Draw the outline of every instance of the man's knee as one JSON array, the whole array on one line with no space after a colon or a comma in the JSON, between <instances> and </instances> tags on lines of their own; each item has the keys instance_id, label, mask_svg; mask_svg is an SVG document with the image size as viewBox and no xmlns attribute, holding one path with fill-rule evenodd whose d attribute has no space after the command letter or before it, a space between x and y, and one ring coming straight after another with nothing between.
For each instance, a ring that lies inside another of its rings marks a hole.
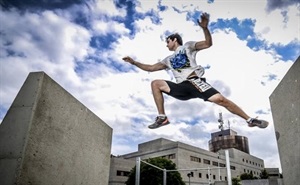
<instances>
[{"instance_id":1,"label":"man's knee","mask_svg":"<svg viewBox=\"0 0 300 185\"><path fill-rule=\"evenodd\" d=\"M170 92L170 89L168 85L165 80L153 80L151 83L152 90L157 90L155 89L165 92Z\"/></svg>"},{"instance_id":2,"label":"man's knee","mask_svg":"<svg viewBox=\"0 0 300 185\"><path fill-rule=\"evenodd\" d=\"M227 102L227 100L224 96L219 93L217 94L216 94L210 97L208 100L214 103L221 105Z\"/></svg>"},{"instance_id":3,"label":"man's knee","mask_svg":"<svg viewBox=\"0 0 300 185\"><path fill-rule=\"evenodd\" d=\"M153 88L157 87L155 88L159 88L161 86L162 82L161 81L163 80L153 80L151 83L151 87Z\"/></svg>"}]
</instances>

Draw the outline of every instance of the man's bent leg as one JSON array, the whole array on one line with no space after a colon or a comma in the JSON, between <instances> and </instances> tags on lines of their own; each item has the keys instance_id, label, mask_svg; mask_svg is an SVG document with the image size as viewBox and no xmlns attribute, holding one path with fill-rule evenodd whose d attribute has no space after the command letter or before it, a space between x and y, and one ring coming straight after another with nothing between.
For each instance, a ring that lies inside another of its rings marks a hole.
<instances>
[{"instance_id":1,"label":"man's bent leg","mask_svg":"<svg viewBox=\"0 0 300 185\"><path fill-rule=\"evenodd\" d=\"M155 103L157 108L158 114L165 114L164 105L164 103L163 94L161 93L165 92L169 93L170 91L170 89L167 83L163 80L153 80L151 84L152 91Z\"/></svg>"},{"instance_id":2,"label":"man's bent leg","mask_svg":"<svg viewBox=\"0 0 300 185\"><path fill-rule=\"evenodd\" d=\"M168 120L167 116L165 114L164 105L163 92L170 92L170 89L167 83L163 80L154 80L153 82L152 80L151 86L154 99L158 112L159 115L156 118L155 122L152 124L148 126L148 128L153 129L159 128L159 127L167 125L170 123Z\"/></svg>"}]
</instances>

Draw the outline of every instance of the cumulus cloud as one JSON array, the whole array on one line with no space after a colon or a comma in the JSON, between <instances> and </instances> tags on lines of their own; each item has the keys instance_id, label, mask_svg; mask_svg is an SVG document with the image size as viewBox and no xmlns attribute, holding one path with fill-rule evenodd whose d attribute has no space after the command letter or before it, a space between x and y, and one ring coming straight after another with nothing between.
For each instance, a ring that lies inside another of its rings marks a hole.
<instances>
[{"instance_id":1,"label":"cumulus cloud","mask_svg":"<svg viewBox=\"0 0 300 185\"><path fill-rule=\"evenodd\" d=\"M81 0L63 0L65 1L57 0L44 0L40 1L24 0L20 1L16 0L2 0L0 5L5 9L16 8L23 10L29 9L30 10L34 10L36 11L38 9L46 10L57 9L64 9L76 4L81 4L85 3Z\"/></svg>"},{"instance_id":2,"label":"cumulus cloud","mask_svg":"<svg viewBox=\"0 0 300 185\"><path fill-rule=\"evenodd\" d=\"M266 9L269 11L272 11L276 9L282 9L286 8L290 6L297 6L299 9L299 0L267 0L267 5Z\"/></svg>"}]
</instances>

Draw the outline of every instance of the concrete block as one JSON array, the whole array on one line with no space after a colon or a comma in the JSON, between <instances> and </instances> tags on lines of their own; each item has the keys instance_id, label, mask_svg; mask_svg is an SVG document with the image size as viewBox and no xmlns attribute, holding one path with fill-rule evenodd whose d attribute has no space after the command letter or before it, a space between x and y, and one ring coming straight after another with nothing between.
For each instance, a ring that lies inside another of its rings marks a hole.
<instances>
[{"instance_id":1,"label":"concrete block","mask_svg":"<svg viewBox=\"0 0 300 185\"><path fill-rule=\"evenodd\" d=\"M242 180L241 183L243 185L270 185L269 182L269 180L267 179L259 179L255 180Z\"/></svg>"},{"instance_id":2,"label":"concrete block","mask_svg":"<svg viewBox=\"0 0 300 185\"><path fill-rule=\"evenodd\" d=\"M215 180L214 185L228 185L228 182L226 181L216 181Z\"/></svg>"},{"instance_id":3,"label":"concrete block","mask_svg":"<svg viewBox=\"0 0 300 185\"><path fill-rule=\"evenodd\" d=\"M110 159L111 149L112 129L92 112L58 84L43 72L35 72L29 74L27 78L14 101L3 120L0 126L0 179L1 185L77 185L81 184L88 185L107 185L109 177Z\"/></svg>"},{"instance_id":4,"label":"concrete block","mask_svg":"<svg viewBox=\"0 0 300 185\"><path fill-rule=\"evenodd\" d=\"M300 56L291 67L286 74L274 91L270 97L270 101L272 113L277 140L283 176L284 184L289 185L299 184L300 170L300 115Z\"/></svg>"}]
</instances>

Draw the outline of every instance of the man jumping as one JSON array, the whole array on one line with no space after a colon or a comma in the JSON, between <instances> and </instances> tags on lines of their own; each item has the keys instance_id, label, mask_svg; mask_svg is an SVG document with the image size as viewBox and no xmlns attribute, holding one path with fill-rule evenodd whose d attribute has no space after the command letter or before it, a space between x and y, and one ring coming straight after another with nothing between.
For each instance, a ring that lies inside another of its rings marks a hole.
<instances>
[{"instance_id":1,"label":"man jumping","mask_svg":"<svg viewBox=\"0 0 300 185\"><path fill-rule=\"evenodd\" d=\"M176 33L169 36L166 39L167 46L170 51L174 51L174 53L161 61L152 65L142 63L135 60L128 56L124 57L123 60L145 71L152 72L167 69L171 70L176 80L176 83L166 80L156 80L152 81L151 86L154 99L158 113L154 123L148 126L151 130L166 125L170 123L165 113L163 94L164 93L180 100L188 100L194 98L200 98L206 101L212 102L224 107L232 113L237 115L246 120L250 128L256 126L260 128L266 128L270 124L266 121L250 117L238 106L236 104L225 97L208 83L207 83L205 78L203 78L204 68L196 63L196 56L197 52L203 49L209 48L212 44L212 40L210 32L208 28L209 19L208 13L201 14L201 21L198 20L199 26L203 29L205 40L201 41L191 41L187 42L183 45L182 39L180 35Z\"/></svg>"}]
</instances>

